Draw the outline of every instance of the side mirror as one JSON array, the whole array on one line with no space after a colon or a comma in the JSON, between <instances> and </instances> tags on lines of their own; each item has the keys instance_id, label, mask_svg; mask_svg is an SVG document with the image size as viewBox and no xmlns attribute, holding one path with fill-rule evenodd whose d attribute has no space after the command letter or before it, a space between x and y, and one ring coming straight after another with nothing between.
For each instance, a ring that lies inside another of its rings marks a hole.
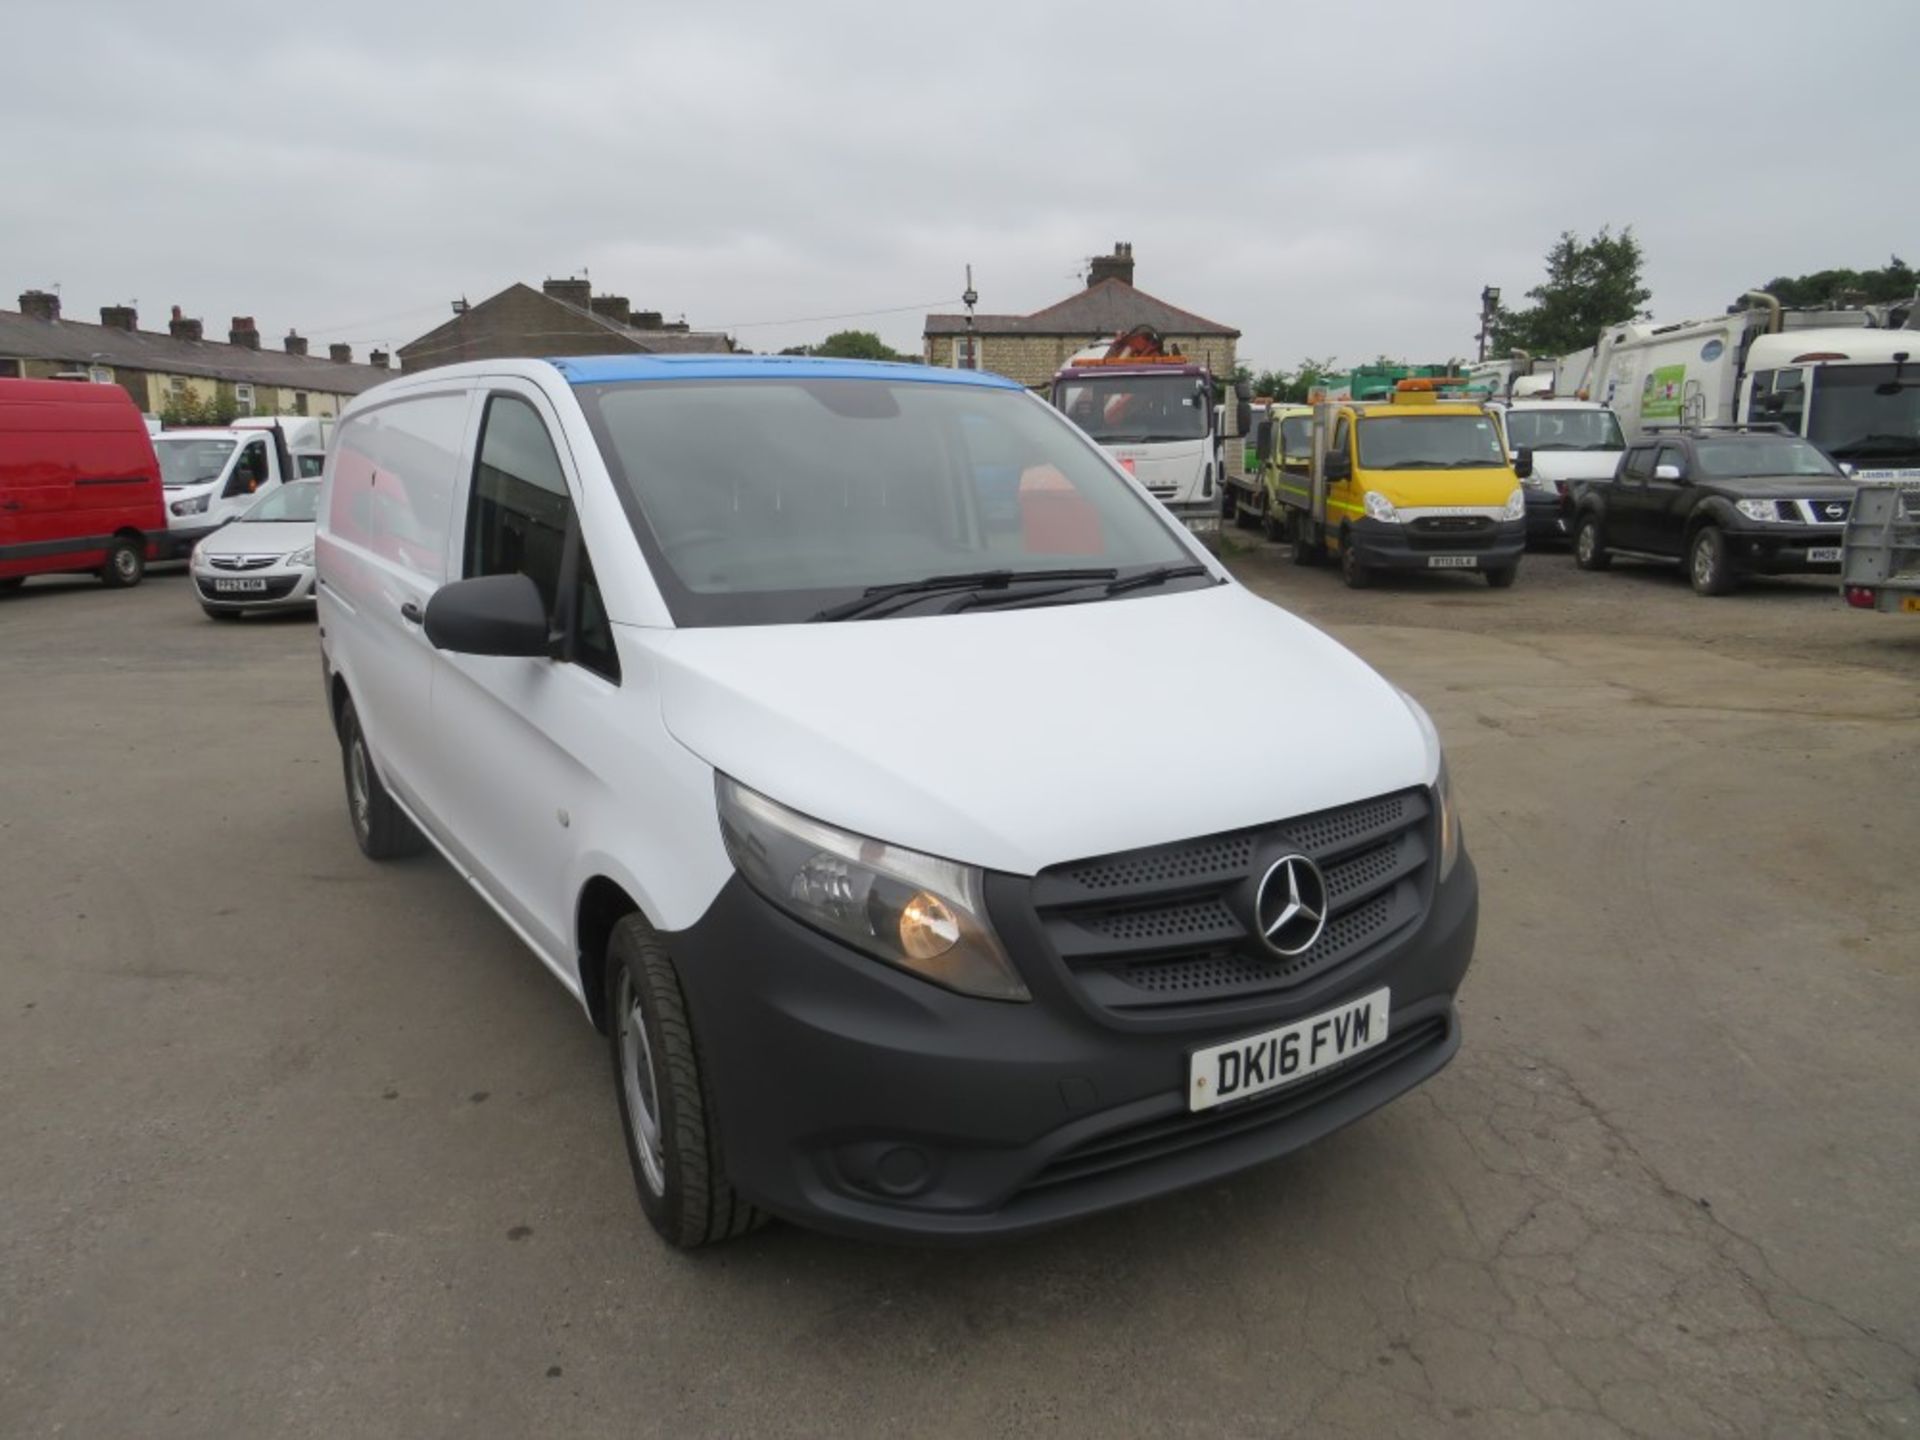
<instances>
[{"instance_id":1,"label":"side mirror","mask_svg":"<svg viewBox=\"0 0 1920 1440\"><path fill-rule=\"evenodd\" d=\"M1683 479L1681 467L1670 463L1656 465L1653 477L1657 480L1678 482Z\"/></svg>"},{"instance_id":2,"label":"side mirror","mask_svg":"<svg viewBox=\"0 0 1920 1440\"><path fill-rule=\"evenodd\" d=\"M1352 472L1351 458L1346 451L1328 451L1325 460L1324 473L1327 480L1331 482L1348 479Z\"/></svg>"},{"instance_id":3,"label":"side mirror","mask_svg":"<svg viewBox=\"0 0 1920 1440\"><path fill-rule=\"evenodd\" d=\"M1252 414L1251 403L1243 397L1237 401L1236 416L1236 433L1244 435L1252 428Z\"/></svg>"},{"instance_id":4,"label":"side mirror","mask_svg":"<svg viewBox=\"0 0 1920 1440\"><path fill-rule=\"evenodd\" d=\"M1775 392L1763 396L1761 400L1761 408L1767 415L1777 415L1783 412L1788 397L1785 393Z\"/></svg>"},{"instance_id":5,"label":"side mirror","mask_svg":"<svg viewBox=\"0 0 1920 1440\"><path fill-rule=\"evenodd\" d=\"M438 649L473 655L520 657L546 657L550 652L549 627L545 604L534 581L523 574L476 577L445 584L429 600L422 620L427 639Z\"/></svg>"},{"instance_id":6,"label":"side mirror","mask_svg":"<svg viewBox=\"0 0 1920 1440\"><path fill-rule=\"evenodd\" d=\"M1262 466L1272 459L1273 449L1273 421L1263 419L1255 429L1256 456Z\"/></svg>"},{"instance_id":7,"label":"side mirror","mask_svg":"<svg viewBox=\"0 0 1920 1440\"><path fill-rule=\"evenodd\" d=\"M1530 478L1534 473L1533 450L1529 447L1521 447L1515 452L1513 466L1516 476L1522 479Z\"/></svg>"},{"instance_id":8,"label":"side mirror","mask_svg":"<svg viewBox=\"0 0 1920 1440\"><path fill-rule=\"evenodd\" d=\"M1235 380L1233 388L1237 399L1244 401L1250 401L1252 397L1251 385L1249 381L1243 380Z\"/></svg>"}]
</instances>

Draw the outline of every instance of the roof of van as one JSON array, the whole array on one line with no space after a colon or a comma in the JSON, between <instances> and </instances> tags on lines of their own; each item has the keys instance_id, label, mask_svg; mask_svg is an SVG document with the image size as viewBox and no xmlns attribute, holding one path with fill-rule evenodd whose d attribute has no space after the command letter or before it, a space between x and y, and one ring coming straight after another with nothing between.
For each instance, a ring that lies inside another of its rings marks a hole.
<instances>
[{"instance_id":1,"label":"roof of van","mask_svg":"<svg viewBox=\"0 0 1920 1440\"><path fill-rule=\"evenodd\" d=\"M634 381L754 379L788 378L886 380L966 385L1017 390L1025 389L1014 380L988 372L944 368L906 363L795 356L759 356L711 353L555 357L549 361L574 385Z\"/></svg>"},{"instance_id":2,"label":"roof of van","mask_svg":"<svg viewBox=\"0 0 1920 1440\"><path fill-rule=\"evenodd\" d=\"M9 399L15 402L93 404L131 407L138 413L130 394L118 385L66 380L49 380L0 378L0 398Z\"/></svg>"}]
</instances>

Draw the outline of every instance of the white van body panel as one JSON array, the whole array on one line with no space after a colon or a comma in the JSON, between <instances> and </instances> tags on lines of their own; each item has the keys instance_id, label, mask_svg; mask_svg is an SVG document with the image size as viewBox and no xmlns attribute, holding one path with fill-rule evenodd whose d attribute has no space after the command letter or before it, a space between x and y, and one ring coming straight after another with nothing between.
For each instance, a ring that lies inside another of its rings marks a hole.
<instances>
[{"instance_id":1,"label":"white van body panel","mask_svg":"<svg viewBox=\"0 0 1920 1440\"><path fill-rule=\"evenodd\" d=\"M165 430L151 438L157 450L170 444L196 440L226 440L234 445L219 475L210 481L186 486L165 486L168 529L191 533L206 531L237 519L259 499L291 476L281 474L280 455L270 436L261 435L261 427L196 427ZM240 488L237 493L228 494L236 470L250 443L264 446L267 479L251 490ZM203 498L207 500L206 508L184 515L176 513L174 505Z\"/></svg>"}]
</instances>

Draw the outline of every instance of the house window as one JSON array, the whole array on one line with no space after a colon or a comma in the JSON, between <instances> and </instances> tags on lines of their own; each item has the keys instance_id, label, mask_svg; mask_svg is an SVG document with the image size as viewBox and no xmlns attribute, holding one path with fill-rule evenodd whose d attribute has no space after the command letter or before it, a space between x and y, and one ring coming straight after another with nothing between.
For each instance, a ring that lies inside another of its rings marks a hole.
<instances>
[{"instance_id":1,"label":"house window","mask_svg":"<svg viewBox=\"0 0 1920 1440\"><path fill-rule=\"evenodd\" d=\"M21 378L21 362L17 359L0 359L0 377L9 378Z\"/></svg>"},{"instance_id":2,"label":"house window","mask_svg":"<svg viewBox=\"0 0 1920 1440\"><path fill-rule=\"evenodd\" d=\"M89 369L89 379L92 383L103 384L113 384L114 377L113 372L109 367L94 366Z\"/></svg>"},{"instance_id":3,"label":"house window","mask_svg":"<svg viewBox=\"0 0 1920 1440\"><path fill-rule=\"evenodd\" d=\"M981 368L981 338L976 334L971 337L963 335L953 337L952 346L952 367L959 369L973 369L977 370ZM971 360L969 356L969 342L970 338L972 349Z\"/></svg>"},{"instance_id":4,"label":"house window","mask_svg":"<svg viewBox=\"0 0 1920 1440\"><path fill-rule=\"evenodd\" d=\"M239 414L246 415L254 414L254 388L249 384L236 384L235 391L237 409Z\"/></svg>"},{"instance_id":5,"label":"house window","mask_svg":"<svg viewBox=\"0 0 1920 1440\"><path fill-rule=\"evenodd\" d=\"M177 375L169 378L168 385L172 394L176 396L185 396L188 388L187 378Z\"/></svg>"},{"instance_id":6,"label":"house window","mask_svg":"<svg viewBox=\"0 0 1920 1440\"><path fill-rule=\"evenodd\" d=\"M295 391L293 401L293 413L297 416L308 416L308 393Z\"/></svg>"}]
</instances>

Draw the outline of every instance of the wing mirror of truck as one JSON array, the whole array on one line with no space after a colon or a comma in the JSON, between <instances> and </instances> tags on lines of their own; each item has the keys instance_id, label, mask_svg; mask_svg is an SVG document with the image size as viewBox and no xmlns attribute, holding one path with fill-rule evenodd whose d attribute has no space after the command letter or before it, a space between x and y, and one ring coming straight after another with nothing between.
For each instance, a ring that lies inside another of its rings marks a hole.
<instances>
[{"instance_id":1,"label":"wing mirror of truck","mask_svg":"<svg viewBox=\"0 0 1920 1440\"><path fill-rule=\"evenodd\" d=\"M1327 481L1338 481L1347 479L1351 476L1352 468L1350 456L1344 451L1328 451L1325 459L1324 472Z\"/></svg>"},{"instance_id":2,"label":"wing mirror of truck","mask_svg":"<svg viewBox=\"0 0 1920 1440\"><path fill-rule=\"evenodd\" d=\"M1534 472L1533 450L1529 447L1522 447L1515 451L1513 466L1516 476L1522 479L1530 478Z\"/></svg>"},{"instance_id":3,"label":"wing mirror of truck","mask_svg":"<svg viewBox=\"0 0 1920 1440\"><path fill-rule=\"evenodd\" d=\"M1654 476L1655 480L1679 482L1683 479L1681 467L1676 464L1666 463L1655 466Z\"/></svg>"},{"instance_id":4,"label":"wing mirror of truck","mask_svg":"<svg viewBox=\"0 0 1920 1440\"><path fill-rule=\"evenodd\" d=\"M1241 398L1237 401L1236 414L1236 434L1246 435L1252 427L1252 410L1250 402L1246 398Z\"/></svg>"},{"instance_id":5,"label":"wing mirror of truck","mask_svg":"<svg viewBox=\"0 0 1920 1440\"><path fill-rule=\"evenodd\" d=\"M1256 458L1263 465L1272 460L1273 448L1273 422L1269 420L1262 420L1255 429Z\"/></svg>"},{"instance_id":6,"label":"wing mirror of truck","mask_svg":"<svg viewBox=\"0 0 1920 1440\"><path fill-rule=\"evenodd\" d=\"M487 656L544 657L551 653L548 618L545 604L534 581L523 574L476 577L452 582L438 589L427 604L422 621L427 638L436 648L456 653Z\"/></svg>"}]
</instances>

